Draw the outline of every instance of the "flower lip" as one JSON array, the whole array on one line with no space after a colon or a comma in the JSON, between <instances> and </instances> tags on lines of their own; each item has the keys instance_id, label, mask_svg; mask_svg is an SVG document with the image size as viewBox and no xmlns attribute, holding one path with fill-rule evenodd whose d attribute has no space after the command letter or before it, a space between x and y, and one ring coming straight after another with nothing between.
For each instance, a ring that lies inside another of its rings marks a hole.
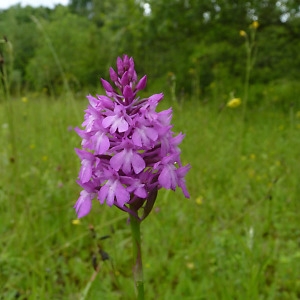
<instances>
[{"instance_id":1,"label":"flower lip","mask_svg":"<svg viewBox=\"0 0 300 300\"><path fill-rule=\"evenodd\" d=\"M110 164L112 168L116 171L122 170L126 175L132 174L133 171L135 173L133 174L138 174L145 169L146 165L144 160L140 154L135 151L134 150L133 144L128 141L124 143L122 143L122 144L124 148L123 150L115 154L110 160Z\"/></svg>"},{"instance_id":2,"label":"flower lip","mask_svg":"<svg viewBox=\"0 0 300 300\"><path fill-rule=\"evenodd\" d=\"M130 119L127 115L126 113L126 109L123 105L115 104L114 112L110 113L110 115L105 117L102 121L102 126L105 128L110 128L109 130L111 134L113 134L118 130L119 134L127 131L129 127L129 123Z\"/></svg>"}]
</instances>

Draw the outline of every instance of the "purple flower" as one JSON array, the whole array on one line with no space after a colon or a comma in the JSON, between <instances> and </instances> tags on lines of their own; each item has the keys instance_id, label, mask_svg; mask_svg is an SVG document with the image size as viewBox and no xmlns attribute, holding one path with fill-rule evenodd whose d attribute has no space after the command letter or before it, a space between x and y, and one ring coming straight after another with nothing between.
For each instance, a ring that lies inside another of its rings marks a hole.
<instances>
[{"instance_id":1,"label":"purple flower","mask_svg":"<svg viewBox=\"0 0 300 300\"><path fill-rule=\"evenodd\" d=\"M116 104L113 112L110 113L112 114L104 118L102 122L102 126L105 128L110 128L110 133L113 134L118 130L119 133L126 132L129 126L129 125L126 119L129 119L126 114L126 110L125 108L121 106Z\"/></svg>"},{"instance_id":2,"label":"purple flower","mask_svg":"<svg viewBox=\"0 0 300 300\"><path fill-rule=\"evenodd\" d=\"M189 197L185 182L185 176L189 169L190 165L182 166L180 159L180 152L179 145L185 136L180 133L174 137L171 123L172 113L171 109L159 112L156 111L157 104L163 99L163 94L155 94L147 98L140 99L136 93L145 88L147 81L147 76L143 76L139 81L135 70L133 59L124 54L123 58L117 57L117 71L110 67L109 73L113 85L106 80L100 79L107 95L87 96L89 103L84 116L83 129L76 128L75 130L82 139L81 145L83 149L75 149L81 161L78 183L83 189L74 207L79 218L88 214L92 206L92 199L97 198L101 204L114 205L142 220L149 214L155 202L158 190L162 188L175 190L177 186L181 188L185 197ZM138 214L138 210L143 207L145 212L141 218Z\"/></svg>"},{"instance_id":3,"label":"purple flower","mask_svg":"<svg viewBox=\"0 0 300 300\"><path fill-rule=\"evenodd\" d=\"M112 168L116 171L122 170L126 175L132 175L132 170L136 174L138 174L145 169L146 165L144 160L140 154L133 150L133 148L128 145L129 146L114 155L110 160L110 164Z\"/></svg>"},{"instance_id":4,"label":"purple flower","mask_svg":"<svg viewBox=\"0 0 300 300\"><path fill-rule=\"evenodd\" d=\"M101 204L103 204L106 200L106 202L110 207L114 204L116 204L121 207L125 205L130 199L130 195L126 188L125 188L117 177L116 178L112 178L108 179L100 189L98 194L98 198Z\"/></svg>"}]
</instances>

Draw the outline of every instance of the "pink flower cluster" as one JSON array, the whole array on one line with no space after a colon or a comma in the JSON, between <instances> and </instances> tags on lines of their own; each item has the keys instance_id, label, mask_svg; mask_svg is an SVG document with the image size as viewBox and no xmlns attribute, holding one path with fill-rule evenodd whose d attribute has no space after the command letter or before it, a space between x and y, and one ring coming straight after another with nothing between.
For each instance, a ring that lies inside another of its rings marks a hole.
<instances>
[{"instance_id":1,"label":"pink flower cluster","mask_svg":"<svg viewBox=\"0 0 300 300\"><path fill-rule=\"evenodd\" d=\"M123 210L132 214L140 219L144 219L152 209L159 189L163 188L175 190L177 186L181 188L185 197L189 197L184 178L190 167L189 165L182 166L180 159L180 151L178 147L184 136L181 132L175 137L170 123L172 116L172 109L156 112L157 104L163 99L163 94L155 94L147 98L141 99L137 96L137 92L145 88L147 80L146 75L138 81L133 59L124 54L123 58L117 58L117 72L110 67L110 77L115 86L115 89L107 80L101 79L106 95L88 96L89 105L85 112L84 122L82 124L83 130L76 128L75 130L82 139L82 149L76 149L77 154L81 160L81 168L79 174L78 184L83 188L75 205L76 211L79 219L90 212L93 198L97 198L101 204L106 203L110 206L114 205ZM143 216L138 216L138 211L141 207L145 208Z\"/></svg>"}]
</instances>

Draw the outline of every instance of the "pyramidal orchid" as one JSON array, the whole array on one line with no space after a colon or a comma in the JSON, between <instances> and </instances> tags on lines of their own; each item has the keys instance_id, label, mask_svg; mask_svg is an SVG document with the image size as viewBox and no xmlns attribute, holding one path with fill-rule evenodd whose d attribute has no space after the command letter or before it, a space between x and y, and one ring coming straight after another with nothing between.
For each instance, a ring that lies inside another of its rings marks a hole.
<instances>
[{"instance_id":1,"label":"pyramidal orchid","mask_svg":"<svg viewBox=\"0 0 300 300\"><path fill-rule=\"evenodd\" d=\"M74 207L79 218L83 217L89 213L92 207L92 202L95 198L102 204L113 205L124 211L129 213L133 242L133 249L135 262L133 270L137 291L138 299L144 299L140 230L140 224L152 210L159 189L164 188L174 190L178 187L182 189L184 196L188 198L189 194L185 184L185 176L189 169L189 165L183 166L181 162L179 145L184 138L183 134L174 135L171 123L172 109L156 112L157 106L163 98L163 94L155 94L147 98L140 98L137 94L146 87L148 77L144 76L138 80L134 65L134 60L126 55L122 58L118 57L116 71L111 67L109 71L112 84L105 80L101 79L106 95L88 96L89 104L85 112L84 121L81 126L85 129L74 129L82 139L82 149L75 149L81 161L81 166L77 182L83 189Z\"/></svg>"},{"instance_id":2,"label":"pyramidal orchid","mask_svg":"<svg viewBox=\"0 0 300 300\"><path fill-rule=\"evenodd\" d=\"M89 105L85 112L83 130L76 127L76 131L82 139L82 150L76 149L77 154L81 160L81 166L78 183L83 189L75 207L79 219L90 212L93 199L98 199L101 204L114 205L142 220L149 214L156 199L157 191L162 188L175 190L176 187L180 187L185 197L189 197L184 178L190 167L182 165L180 159L180 150L178 146L184 137L181 133L175 137L170 123L172 116L172 109L156 112L157 105L163 98L163 94L155 94L147 98L140 99L136 93L145 88L147 80L146 75L139 80L135 71L133 59L124 54L123 58L117 58L117 71L110 67L110 78L113 83L114 87L107 80L101 79L106 95L88 96ZM143 215L138 215L138 210L143 207Z\"/></svg>"}]
</instances>

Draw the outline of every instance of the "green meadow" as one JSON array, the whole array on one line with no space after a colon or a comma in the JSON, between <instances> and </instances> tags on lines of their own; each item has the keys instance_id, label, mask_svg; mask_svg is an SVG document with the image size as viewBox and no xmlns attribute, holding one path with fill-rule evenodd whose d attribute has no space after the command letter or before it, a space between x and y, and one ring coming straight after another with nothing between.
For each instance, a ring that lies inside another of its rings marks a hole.
<instances>
[{"instance_id":1,"label":"green meadow","mask_svg":"<svg viewBox=\"0 0 300 300\"><path fill-rule=\"evenodd\" d=\"M229 300L236 299L251 300L262 299L295 300L300 298L300 259L299 194L300 114L293 105L286 109L276 109L276 105L250 105L243 115L241 106L233 108L192 100L174 104L167 95L160 108L173 107L174 131L186 133L181 149L183 163L190 163L192 167L186 179L191 198L186 200L180 191L160 191L154 209L141 226L146 299ZM132 278L132 249L130 228L127 215L114 207L110 208L94 200L92 212L78 222L73 207L81 190L76 183L80 162L74 151L74 147L80 147L80 139L72 129L82 123L87 101L84 96L75 98L69 95L55 99L40 95L29 94L25 97L14 97L0 104L0 155L1 171L0 194L0 234L1 238L0 259L0 299L68 299L72 300L117 299L135 299L134 284Z\"/></svg>"},{"instance_id":2,"label":"green meadow","mask_svg":"<svg viewBox=\"0 0 300 300\"><path fill-rule=\"evenodd\" d=\"M16 5L0 10L0 144L0 300L131 300L136 298L132 269L132 238L127 213L94 200L90 214L78 221L74 208L81 189L76 182L81 163L74 150L82 144L74 129L81 126L88 103L85 94L103 94L98 78L109 80L109 66L115 67L116 58L124 53L134 58L139 78L146 73L150 85L140 94L144 97L161 92L166 94L158 109L173 107L173 132L186 134L181 146L181 161L192 166L185 180L191 197L187 200L180 191L160 190L153 211L141 224L145 296L149 300L300 300L300 184L299 158L300 154L300 72L299 37L300 7L297 1L287 0L242 1L230 0L211 1L161 0L142 1L130 0L70 0L68 5L56 5L52 8Z\"/></svg>"}]
</instances>

